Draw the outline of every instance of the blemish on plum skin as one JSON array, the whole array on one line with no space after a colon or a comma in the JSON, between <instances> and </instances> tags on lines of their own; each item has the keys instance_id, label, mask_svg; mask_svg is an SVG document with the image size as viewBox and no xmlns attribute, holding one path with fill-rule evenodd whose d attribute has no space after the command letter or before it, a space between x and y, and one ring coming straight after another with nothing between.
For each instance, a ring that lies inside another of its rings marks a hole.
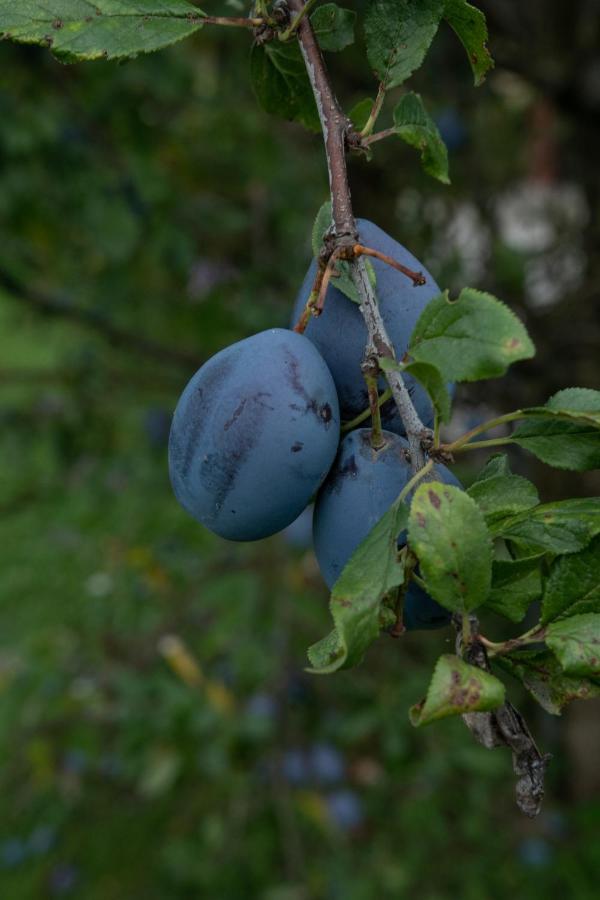
<instances>
[{"instance_id":1,"label":"blemish on plum skin","mask_svg":"<svg viewBox=\"0 0 600 900\"><path fill-rule=\"evenodd\" d=\"M62 29L63 25L63 23L61 19L57 18L57 19L53 21L52 26L54 29L58 30Z\"/></svg>"},{"instance_id":2,"label":"blemish on plum skin","mask_svg":"<svg viewBox=\"0 0 600 900\"><path fill-rule=\"evenodd\" d=\"M352 606L352 603L348 600L344 598L340 597L336 597L335 602L342 606L346 608Z\"/></svg>"},{"instance_id":3,"label":"blemish on plum skin","mask_svg":"<svg viewBox=\"0 0 600 900\"><path fill-rule=\"evenodd\" d=\"M426 523L426 519L424 515L420 512L417 512L416 516L417 522L420 527L425 527Z\"/></svg>"},{"instance_id":4,"label":"blemish on plum skin","mask_svg":"<svg viewBox=\"0 0 600 900\"><path fill-rule=\"evenodd\" d=\"M332 412L331 407L329 403L325 403L320 409L320 415L325 424L329 424L332 418Z\"/></svg>"},{"instance_id":5,"label":"blemish on plum skin","mask_svg":"<svg viewBox=\"0 0 600 900\"><path fill-rule=\"evenodd\" d=\"M439 509L441 505L441 500L433 490L429 490L428 494L430 502L435 509Z\"/></svg>"},{"instance_id":6,"label":"blemish on plum skin","mask_svg":"<svg viewBox=\"0 0 600 900\"><path fill-rule=\"evenodd\" d=\"M297 441L291 446L290 450L292 453L296 453L302 450L304 446L304 442Z\"/></svg>"}]
</instances>

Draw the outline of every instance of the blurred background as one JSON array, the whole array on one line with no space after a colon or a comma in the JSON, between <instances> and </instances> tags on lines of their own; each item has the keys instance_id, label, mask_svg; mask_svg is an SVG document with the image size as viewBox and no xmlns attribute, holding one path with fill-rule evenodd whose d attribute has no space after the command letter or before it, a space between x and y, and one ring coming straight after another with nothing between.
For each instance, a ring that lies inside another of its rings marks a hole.
<instances>
[{"instance_id":1,"label":"blurred background","mask_svg":"<svg viewBox=\"0 0 600 900\"><path fill-rule=\"evenodd\" d=\"M65 67L40 49L0 44L0 895L7 900L62 897L90 900L239 900L370 900L374 898L596 898L600 857L600 722L597 703L575 704L558 720L543 713L511 682L511 698L524 712L541 747L553 755L543 813L533 823L516 812L510 754L476 747L460 721L449 720L415 732L406 711L425 691L433 659L452 648L451 631L417 633L396 642L383 636L358 669L324 679L305 674L305 648L330 630L327 596L311 553L307 521L267 541L239 546L215 538L190 519L171 496L165 449L172 408L199 363L224 345L272 325L285 325L310 256L310 228L328 189L320 140L295 126L266 117L256 104L247 79L249 35L209 28L184 44L125 64L94 63ZM539 350L535 360L514 367L506 379L459 389L453 432L495 413L543 401L561 386L599 386L600 288L600 4L594 0L567 3L485 1L496 68L477 92L460 44L444 27L411 87L421 92L450 149L452 186L445 188L421 173L416 155L400 141L377 144L373 160L351 162L356 214L372 219L408 246L453 293L466 284L497 294L524 319ZM515 453L514 469L535 479L545 500L598 493L599 475L556 472ZM346 109L375 91L361 42L330 59L334 80ZM510 636L507 623L489 614L484 630L493 639ZM240 4L206 0L206 12L235 12ZM458 472L467 483L484 459L471 459Z\"/></svg>"}]
</instances>

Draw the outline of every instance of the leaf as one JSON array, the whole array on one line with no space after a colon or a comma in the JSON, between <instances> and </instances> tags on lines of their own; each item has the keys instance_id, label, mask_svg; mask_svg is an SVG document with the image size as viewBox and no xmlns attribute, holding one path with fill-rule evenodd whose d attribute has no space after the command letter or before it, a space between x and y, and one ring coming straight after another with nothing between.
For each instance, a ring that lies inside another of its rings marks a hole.
<instances>
[{"instance_id":1,"label":"leaf","mask_svg":"<svg viewBox=\"0 0 600 900\"><path fill-rule=\"evenodd\" d=\"M553 651L565 673L574 676L600 676L600 614L577 615L548 624L545 641L548 647Z\"/></svg>"},{"instance_id":2,"label":"leaf","mask_svg":"<svg viewBox=\"0 0 600 900\"><path fill-rule=\"evenodd\" d=\"M445 8L445 0L420 0L416 3L409 0L371 0L365 19L365 27L368 61L387 90L402 84L421 64L438 29Z\"/></svg>"},{"instance_id":3,"label":"leaf","mask_svg":"<svg viewBox=\"0 0 600 900\"><path fill-rule=\"evenodd\" d=\"M325 235L332 225L332 206L331 201L325 201L320 208L314 221L313 225L311 243L314 258L318 258L323 248L323 242Z\"/></svg>"},{"instance_id":4,"label":"leaf","mask_svg":"<svg viewBox=\"0 0 600 900\"><path fill-rule=\"evenodd\" d=\"M394 131L404 142L419 150L423 167L426 172L446 184L450 183L448 171L448 155L446 146L435 123L428 114L419 95L411 92L404 95L394 110Z\"/></svg>"},{"instance_id":5,"label":"leaf","mask_svg":"<svg viewBox=\"0 0 600 900\"><path fill-rule=\"evenodd\" d=\"M370 116L374 103L373 99L369 98L365 98L357 103L349 112L349 117L356 129L360 131L364 128Z\"/></svg>"},{"instance_id":6,"label":"leaf","mask_svg":"<svg viewBox=\"0 0 600 900\"><path fill-rule=\"evenodd\" d=\"M431 300L420 316L411 337L409 353L417 361L428 362L438 367L447 381L473 381L503 375L510 364L534 356L534 347L523 325L509 308L491 295L465 287L456 301L450 301L447 291Z\"/></svg>"},{"instance_id":7,"label":"leaf","mask_svg":"<svg viewBox=\"0 0 600 900\"><path fill-rule=\"evenodd\" d=\"M550 714L559 715L564 707L571 701L579 699L589 699L600 696L600 685L586 678L571 677L565 674L553 654L547 650L519 651L505 657L498 657L495 661L503 669L521 681L525 687L543 708Z\"/></svg>"},{"instance_id":8,"label":"leaf","mask_svg":"<svg viewBox=\"0 0 600 900\"><path fill-rule=\"evenodd\" d=\"M320 122L313 94L299 46L297 42L283 43L274 41L263 45L253 45L250 58L250 74L252 86L259 103L265 111L284 119L301 123L308 129L317 133L320 129Z\"/></svg>"},{"instance_id":9,"label":"leaf","mask_svg":"<svg viewBox=\"0 0 600 900\"><path fill-rule=\"evenodd\" d=\"M478 474L474 484L497 476L512 474L508 458L506 454L502 453L496 453L489 458Z\"/></svg>"},{"instance_id":10,"label":"leaf","mask_svg":"<svg viewBox=\"0 0 600 900\"><path fill-rule=\"evenodd\" d=\"M483 515L473 500L459 488L435 482L426 482L418 487L412 501L409 522L409 545L419 559L421 574L432 597L450 611L469 611L484 603L490 590L492 565L492 550L490 537Z\"/></svg>"},{"instance_id":11,"label":"leaf","mask_svg":"<svg viewBox=\"0 0 600 900\"><path fill-rule=\"evenodd\" d=\"M354 552L334 586L330 602L330 610L336 627L328 636L309 648L308 655L312 667L311 671L316 674L327 674L342 668L348 668L360 662L366 649L378 637L381 626L381 598L404 581L404 566L398 561L397 538L407 525L408 509L405 504L396 501L384 515Z\"/></svg>"},{"instance_id":12,"label":"leaf","mask_svg":"<svg viewBox=\"0 0 600 900\"><path fill-rule=\"evenodd\" d=\"M451 412L451 397L446 383L440 371L434 366L427 363L415 362L401 366L401 370L412 376L425 388L442 423L450 422Z\"/></svg>"},{"instance_id":13,"label":"leaf","mask_svg":"<svg viewBox=\"0 0 600 900\"><path fill-rule=\"evenodd\" d=\"M600 536L598 536L581 552L558 558L553 564L545 586L542 604L541 623L546 624L558 618L589 613L600 614Z\"/></svg>"},{"instance_id":14,"label":"leaf","mask_svg":"<svg viewBox=\"0 0 600 900\"><path fill-rule=\"evenodd\" d=\"M516 543L545 552L560 554L572 553L583 549L595 535L600 533L600 498L580 498L540 505L535 508L493 523L489 527L493 536L502 537Z\"/></svg>"},{"instance_id":15,"label":"leaf","mask_svg":"<svg viewBox=\"0 0 600 900\"><path fill-rule=\"evenodd\" d=\"M425 700L413 706L409 713L411 723L418 727L449 716L494 709L502 705L505 697L504 685L494 676L463 661L457 656L447 654L439 657L435 667Z\"/></svg>"},{"instance_id":16,"label":"leaf","mask_svg":"<svg viewBox=\"0 0 600 900\"><path fill-rule=\"evenodd\" d=\"M342 8L333 3L328 3L316 9L310 18L318 42L322 50L331 52L340 51L354 42L354 31L356 16L354 11Z\"/></svg>"},{"instance_id":17,"label":"leaf","mask_svg":"<svg viewBox=\"0 0 600 900\"><path fill-rule=\"evenodd\" d=\"M485 606L513 622L518 623L524 618L532 602L540 597L542 593L542 585L540 567L541 560L539 556L513 560L494 560L492 566L492 587Z\"/></svg>"},{"instance_id":18,"label":"leaf","mask_svg":"<svg viewBox=\"0 0 600 900\"><path fill-rule=\"evenodd\" d=\"M558 392L550 398L544 406L528 408L522 411L531 416L547 418L561 418L589 424L594 424L600 427L600 391L584 388L567 388Z\"/></svg>"},{"instance_id":19,"label":"leaf","mask_svg":"<svg viewBox=\"0 0 600 900\"><path fill-rule=\"evenodd\" d=\"M581 424L561 420L549 421L533 419L521 422L510 437L512 441L533 454L547 464L558 468L579 471L585 471L600 468L600 428L593 424Z\"/></svg>"},{"instance_id":20,"label":"leaf","mask_svg":"<svg viewBox=\"0 0 600 900\"><path fill-rule=\"evenodd\" d=\"M330 200L326 200L320 207L313 224L311 236L311 244L313 255L317 260L323 248L323 242L326 234L332 226L332 205Z\"/></svg>"},{"instance_id":21,"label":"leaf","mask_svg":"<svg viewBox=\"0 0 600 900\"><path fill-rule=\"evenodd\" d=\"M475 501L484 514L487 524L498 519L517 512L537 506L539 502L539 495L534 484L522 476L512 475L498 475L474 482L467 492Z\"/></svg>"},{"instance_id":22,"label":"leaf","mask_svg":"<svg viewBox=\"0 0 600 900\"><path fill-rule=\"evenodd\" d=\"M17 42L42 45L50 48L55 56L65 63L102 58L119 59L131 57L163 48L192 34L202 28L202 10L185 0L93 0L0 0L0 34Z\"/></svg>"},{"instance_id":23,"label":"leaf","mask_svg":"<svg viewBox=\"0 0 600 900\"><path fill-rule=\"evenodd\" d=\"M444 17L456 33L466 50L473 72L475 85L479 86L483 81L488 70L495 64L487 48L488 33L485 16L482 11L463 0L446 0Z\"/></svg>"}]
</instances>

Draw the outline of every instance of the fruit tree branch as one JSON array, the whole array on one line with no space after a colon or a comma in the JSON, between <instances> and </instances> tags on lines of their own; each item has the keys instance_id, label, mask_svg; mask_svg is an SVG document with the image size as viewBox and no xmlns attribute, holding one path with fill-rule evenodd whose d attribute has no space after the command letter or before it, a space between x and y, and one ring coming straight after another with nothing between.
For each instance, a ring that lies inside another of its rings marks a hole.
<instances>
[{"instance_id":1,"label":"fruit tree branch","mask_svg":"<svg viewBox=\"0 0 600 900\"><path fill-rule=\"evenodd\" d=\"M306 15L299 22L297 35L314 96L321 124L327 160L335 237L335 247L356 244L358 237L352 206L346 163L346 140L353 126L343 112L334 94L326 67L309 19ZM374 290L369 278L364 260L361 255L351 263L352 275L361 298L360 310L364 318L368 333L366 356L376 361L383 356L395 360L394 350L381 315ZM385 373L405 428L410 448L411 466L414 472L425 466L425 457L421 444L423 438L428 434L415 409L400 372L390 371ZM289 8L299 16L305 7L304 0L289 0Z\"/></svg>"}]
</instances>

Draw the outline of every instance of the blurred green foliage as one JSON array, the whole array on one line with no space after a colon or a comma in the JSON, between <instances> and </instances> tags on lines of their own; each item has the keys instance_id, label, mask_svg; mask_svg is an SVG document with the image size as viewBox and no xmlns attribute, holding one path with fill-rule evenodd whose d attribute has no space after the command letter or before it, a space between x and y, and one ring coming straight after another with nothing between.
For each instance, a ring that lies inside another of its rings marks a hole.
<instances>
[{"instance_id":1,"label":"blurred green foliage","mask_svg":"<svg viewBox=\"0 0 600 900\"><path fill-rule=\"evenodd\" d=\"M328 629L327 599L310 552L279 536L255 545L233 545L212 537L187 517L171 495L165 460L169 413L198 361L233 340L274 324L283 326L310 254L310 224L327 191L319 141L298 128L270 120L257 110L247 81L248 35L205 31L184 45L130 62L62 67L43 50L0 46L0 273L22 287L0 293L0 795L0 892L11 900L59 896L98 900L205 898L277 900L369 900L373 897L535 898L563 894L583 900L597 896L599 802L583 788L575 797L573 763L563 744L569 718L558 722L536 711L531 726L554 756L545 811L535 823L522 820L514 806L510 758L475 746L461 723L451 720L416 733L408 723L407 708L424 693L432 659L453 647L450 632L425 633L379 642L359 669L324 680L305 675L305 647ZM542 319L523 299L529 258L493 232L474 269L462 240L442 241L452 223L486 210L527 168L533 94L500 69L478 95L454 41L439 41L417 87L456 130L449 190L427 181L409 151L398 142L351 167L357 213L375 219L425 258L444 284L492 289L516 305L542 349L541 362L525 365L501 386L467 389L462 418L508 395L539 403L566 380L593 386L594 361L583 339L568 377L549 365L565 327L555 307ZM374 89L365 64L351 51L336 57L334 73L348 108ZM597 481L550 473L541 487L548 497L590 493ZM131 338L118 341L76 311L108 320ZM584 281L567 298L571 316L590 286ZM514 698L532 711L515 686ZM585 224L567 238L577 241Z\"/></svg>"}]
</instances>

